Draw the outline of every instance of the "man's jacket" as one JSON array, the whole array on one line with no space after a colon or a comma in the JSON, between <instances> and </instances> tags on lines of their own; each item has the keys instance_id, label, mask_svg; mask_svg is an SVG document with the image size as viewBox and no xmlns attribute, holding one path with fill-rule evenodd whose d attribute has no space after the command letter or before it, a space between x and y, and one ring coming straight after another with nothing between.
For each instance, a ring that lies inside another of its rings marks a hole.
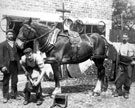
<instances>
[{"instance_id":1,"label":"man's jacket","mask_svg":"<svg viewBox=\"0 0 135 108\"><path fill-rule=\"evenodd\" d=\"M1 69L1 68L5 66L8 70L9 66L9 64L11 60L9 49L9 45L7 41L6 40L0 43L0 71ZM17 67L15 67L19 69L19 55L17 53L17 49L15 53L15 58L17 62ZM6 71L9 72L9 70Z\"/></svg>"}]
</instances>

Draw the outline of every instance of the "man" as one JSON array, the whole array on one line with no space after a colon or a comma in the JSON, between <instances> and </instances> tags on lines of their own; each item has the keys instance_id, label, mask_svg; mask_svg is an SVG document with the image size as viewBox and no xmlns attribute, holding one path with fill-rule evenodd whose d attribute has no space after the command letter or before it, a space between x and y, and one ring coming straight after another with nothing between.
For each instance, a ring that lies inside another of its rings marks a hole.
<instances>
[{"instance_id":1,"label":"man","mask_svg":"<svg viewBox=\"0 0 135 108\"><path fill-rule=\"evenodd\" d=\"M3 71L3 102L6 103L8 102L9 96L9 82L11 76L11 98L12 98L16 99L17 97L17 87L18 77L19 61L19 56L18 56L16 47L14 41L14 31L12 29L8 29L10 30L7 30L6 35L6 40L1 43L0 44L0 68L2 73Z\"/></svg>"},{"instance_id":2,"label":"man","mask_svg":"<svg viewBox=\"0 0 135 108\"><path fill-rule=\"evenodd\" d=\"M106 26L105 22L101 21L99 23L98 21L97 29L97 33L98 33L102 36L104 37L105 36L105 32Z\"/></svg>"},{"instance_id":3,"label":"man","mask_svg":"<svg viewBox=\"0 0 135 108\"><path fill-rule=\"evenodd\" d=\"M132 81L131 83L132 69L132 65L134 65L135 64L135 60L133 59L135 56L135 48L132 44L128 43L128 39L129 39L127 34L123 34L122 41L123 42L119 43L112 42L107 39L108 43L112 44L116 49L119 55L118 58L118 68L120 69L115 69L118 71L117 74L115 82L116 87L116 91L114 93L114 97L117 97L122 95L125 96L123 97L127 99L129 98L129 94L130 88ZM124 93L123 95L123 90L122 86L124 86Z\"/></svg>"},{"instance_id":4,"label":"man","mask_svg":"<svg viewBox=\"0 0 135 108\"><path fill-rule=\"evenodd\" d=\"M20 61L20 63L22 67L22 68L24 71L27 78L27 82L24 90L25 96L25 100L23 104L26 105L29 103L30 97L30 93L32 92L36 92L37 104L37 105L41 105L42 103L41 95L42 96L41 80L45 72L45 68L44 61L41 55L37 53L38 54L34 53L33 52L31 48L27 48L24 50L24 54L26 55L22 56L22 57Z\"/></svg>"}]
</instances>

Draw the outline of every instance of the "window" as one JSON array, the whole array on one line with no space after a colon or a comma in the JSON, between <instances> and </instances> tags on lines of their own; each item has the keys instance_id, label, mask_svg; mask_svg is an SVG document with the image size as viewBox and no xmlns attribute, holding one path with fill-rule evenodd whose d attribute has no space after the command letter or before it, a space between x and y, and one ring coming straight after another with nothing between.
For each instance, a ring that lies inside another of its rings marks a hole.
<instances>
[{"instance_id":1,"label":"window","mask_svg":"<svg viewBox=\"0 0 135 108\"><path fill-rule=\"evenodd\" d=\"M84 27L85 33L89 34L96 33L102 34L100 33L102 32L98 29L97 25L85 25L85 29ZM104 32L103 34L105 34Z\"/></svg>"}]
</instances>

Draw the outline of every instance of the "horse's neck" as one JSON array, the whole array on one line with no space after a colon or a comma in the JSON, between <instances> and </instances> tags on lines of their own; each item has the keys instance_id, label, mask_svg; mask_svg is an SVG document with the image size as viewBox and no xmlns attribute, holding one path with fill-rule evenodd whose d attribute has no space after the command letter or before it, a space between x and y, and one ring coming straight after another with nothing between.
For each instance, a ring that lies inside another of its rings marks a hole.
<instances>
[{"instance_id":1,"label":"horse's neck","mask_svg":"<svg viewBox=\"0 0 135 108\"><path fill-rule=\"evenodd\" d=\"M38 37L47 33L50 29L46 26L42 24L38 23L33 23L32 26L36 31L38 35Z\"/></svg>"},{"instance_id":2,"label":"horse's neck","mask_svg":"<svg viewBox=\"0 0 135 108\"><path fill-rule=\"evenodd\" d=\"M36 37L34 38L38 38L37 39L39 46L43 45L46 41L48 37L48 34L46 33L50 30L48 28L42 25L35 23L33 23L32 26L36 31ZM47 31L47 30L48 30L48 31Z\"/></svg>"}]
</instances>

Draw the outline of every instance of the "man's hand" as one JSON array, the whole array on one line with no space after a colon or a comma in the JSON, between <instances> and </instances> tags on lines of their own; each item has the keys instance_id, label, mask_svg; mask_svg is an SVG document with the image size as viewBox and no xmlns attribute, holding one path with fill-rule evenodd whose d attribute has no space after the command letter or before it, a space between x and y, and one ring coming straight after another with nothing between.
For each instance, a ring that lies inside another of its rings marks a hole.
<instances>
[{"instance_id":1,"label":"man's hand","mask_svg":"<svg viewBox=\"0 0 135 108\"><path fill-rule=\"evenodd\" d=\"M2 67L1 71L3 72L7 71L7 68L6 67Z\"/></svg>"},{"instance_id":2,"label":"man's hand","mask_svg":"<svg viewBox=\"0 0 135 108\"><path fill-rule=\"evenodd\" d=\"M135 61L132 61L131 64L134 65L135 65Z\"/></svg>"},{"instance_id":3,"label":"man's hand","mask_svg":"<svg viewBox=\"0 0 135 108\"><path fill-rule=\"evenodd\" d=\"M34 81L33 84L35 86L36 86L40 83L38 81Z\"/></svg>"}]
</instances>

